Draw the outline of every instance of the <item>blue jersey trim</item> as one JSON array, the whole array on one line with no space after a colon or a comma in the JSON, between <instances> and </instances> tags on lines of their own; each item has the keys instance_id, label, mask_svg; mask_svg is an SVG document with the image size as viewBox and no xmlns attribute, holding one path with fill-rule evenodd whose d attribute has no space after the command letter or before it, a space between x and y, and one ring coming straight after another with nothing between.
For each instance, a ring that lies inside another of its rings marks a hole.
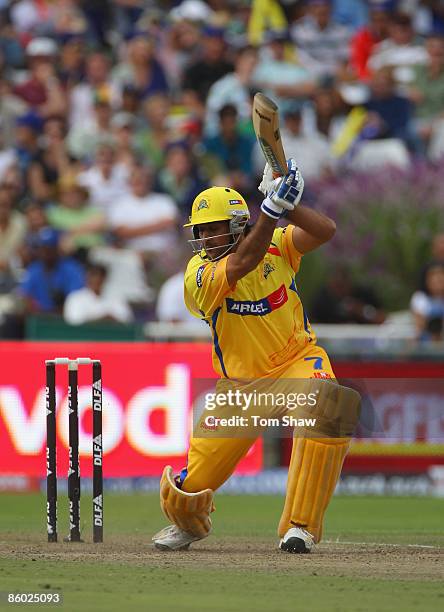
<instances>
[{"instance_id":1,"label":"blue jersey trim","mask_svg":"<svg viewBox=\"0 0 444 612\"><path fill-rule=\"evenodd\" d=\"M224 363L222 352L219 343L218 335L217 334L216 327L218 316L221 310L221 307L218 307L214 312L212 316L212 328L214 333L213 336L214 346L217 357L218 356L219 360L224 376L228 378Z\"/></svg>"}]
</instances>

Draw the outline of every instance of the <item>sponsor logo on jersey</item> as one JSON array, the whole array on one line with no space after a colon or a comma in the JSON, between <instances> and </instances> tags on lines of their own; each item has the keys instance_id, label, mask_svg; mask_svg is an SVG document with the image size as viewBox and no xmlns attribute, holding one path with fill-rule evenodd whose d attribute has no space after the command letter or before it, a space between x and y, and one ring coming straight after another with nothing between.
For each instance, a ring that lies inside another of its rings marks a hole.
<instances>
[{"instance_id":1,"label":"sponsor logo on jersey","mask_svg":"<svg viewBox=\"0 0 444 612\"><path fill-rule=\"evenodd\" d=\"M226 298L226 304L228 313L242 315L263 316L268 314L284 305L288 300L288 295L285 285L281 285L281 287L269 295L257 301L237 301L230 298Z\"/></svg>"},{"instance_id":2,"label":"sponsor logo on jersey","mask_svg":"<svg viewBox=\"0 0 444 612\"><path fill-rule=\"evenodd\" d=\"M208 204L207 200L203 199L201 200L200 200L197 206L197 211L202 210L200 209L208 209L209 208L209 204Z\"/></svg>"},{"instance_id":3,"label":"sponsor logo on jersey","mask_svg":"<svg viewBox=\"0 0 444 612\"><path fill-rule=\"evenodd\" d=\"M330 374L326 372L314 372L313 375L314 378L325 379L330 379L332 378Z\"/></svg>"},{"instance_id":4,"label":"sponsor logo on jersey","mask_svg":"<svg viewBox=\"0 0 444 612\"><path fill-rule=\"evenodd\" d=\"M264 278L265 279L267 279L268 275L275 270L275 268L272 264L268 262L264 262L263 272Z\"/></svg>"},{"instance_id":5,"label":"sponsor logo on jersey","mask_svg":"<svg viewBox=\"0 0 444 612\"><path fill-rule=\"evenodd\" d=\"M201 265L198 269L196 273L196 281L197 287L201 288L202 286L202 278L203 272L205 268L205 265Z\"/></svg>"},{"instance_id":6,"label":"sponsor logo on jersey","mask_svg":"<svg viewBox=\"0 0 444 612\"><path fill-rule=\"evenodd\" d=\"M216 272L217 264L213 264L211 271L210 283L212 281L214 281L215 273Z\"/></svg>"}]
</instances>

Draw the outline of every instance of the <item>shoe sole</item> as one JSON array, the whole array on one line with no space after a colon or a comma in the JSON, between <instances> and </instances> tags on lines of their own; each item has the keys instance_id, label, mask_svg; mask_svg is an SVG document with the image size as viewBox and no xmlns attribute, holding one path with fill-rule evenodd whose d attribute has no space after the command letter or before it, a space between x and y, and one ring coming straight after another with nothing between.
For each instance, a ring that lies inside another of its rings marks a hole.
<instances>
[{"instance_id":1,"label":"shoe sole","mask_svg":"<svg viewBox=\"0 0 444 612\"><path fill-rule=\"evenodd\" d=\"M308 549L303 539L296 537L291 537L285 542L281 542L279 545L280 550L293 554L306 554L310 553L310 549Z\"/></svg>"}]
</instances>

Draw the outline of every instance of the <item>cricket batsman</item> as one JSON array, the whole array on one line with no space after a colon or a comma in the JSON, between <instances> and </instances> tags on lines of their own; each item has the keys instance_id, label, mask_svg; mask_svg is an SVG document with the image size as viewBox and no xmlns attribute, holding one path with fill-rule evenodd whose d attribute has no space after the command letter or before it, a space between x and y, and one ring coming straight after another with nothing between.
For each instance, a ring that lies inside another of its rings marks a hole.
<instances>
[{"instance_id":1,"label":"cricket batsman","mask_svg":"<svg viewBox=\"0 0 444 612\"><path fill-rule=\"evenodd\" d=\"M322 388L311 415L316 417L315 431L309 436L294 435L285 502L278 528L279 549L291 553L308 553L321 538L324 514L335 489L359 414L360 398L356 392L337 384L327 353L319 347L299 297L295 278L303 256L331 239L337 229L332 219L300 204L304 182L294 159L290 159L286 176L275 179L267 163L259 190L265 195L258 220L251 228L249 209L242 195L228 187L212 187L199 194L193 202L190 221L185 227L191 227L194 237L190 242L195 253L185 270L184 297L188 310L210 323L213 340L213 367L223 382L229 380L282 380L287 386L303 379ZM254 442L254 437L193 437L190 441L187 466L176 476L169 465L164 470L160 485L161 508L171 524L152 537L155 547L165 550L184 550L193 542L207 537L210 532L214 493L229 477ZM285 216L287 227L277 227L277 222Z\"/></svg>"}]
</instances>

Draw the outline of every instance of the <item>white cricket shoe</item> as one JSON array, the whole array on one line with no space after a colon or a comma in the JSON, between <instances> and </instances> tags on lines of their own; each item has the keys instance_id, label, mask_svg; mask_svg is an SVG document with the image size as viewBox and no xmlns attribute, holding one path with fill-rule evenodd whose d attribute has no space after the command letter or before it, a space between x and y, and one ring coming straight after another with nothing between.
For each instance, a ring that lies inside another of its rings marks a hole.
<instances>
[{"instance_id":1,"label":"white cricket shoe","mask_svg":"<svg viewBox=\"0 0 444 612\"><path fill-rule=\"evenodd\" d=\"M314 538L309 532L302 528L298 527L294 527L289 529L279 543L279 549L288 553L299 554L309 553L314 546Z\"/></svg>"},{"instance_id":2,"label":"white cricket shoe","mask_svg":"<svg viewBox=\"0 0 444 612\"><path fill-rule=\"evenodd\" d=\"M204 539L193 535L181 529L173 524L174 525L169 525L154 535L152 539L155 547L160 550L186 550L192 542Z\"/></svg>"}]
</instances>

